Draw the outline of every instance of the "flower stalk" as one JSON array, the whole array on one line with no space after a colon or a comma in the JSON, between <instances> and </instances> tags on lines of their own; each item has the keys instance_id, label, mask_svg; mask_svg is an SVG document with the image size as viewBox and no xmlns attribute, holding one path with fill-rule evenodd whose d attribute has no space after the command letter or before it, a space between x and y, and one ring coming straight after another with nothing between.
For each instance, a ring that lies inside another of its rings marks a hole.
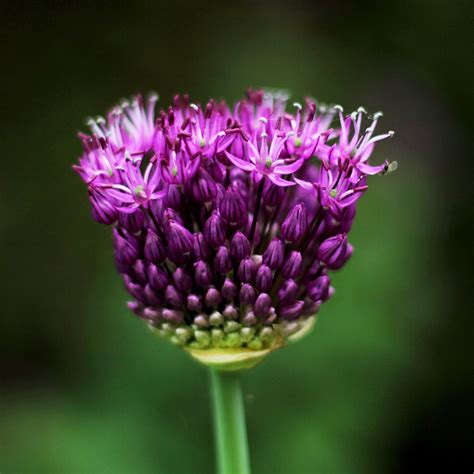
<instances>
[{"instance_id":1,"label":"flower stalk","mask_svg":"<svg viewBox=\"0 0 474 474\"><path fill-rule=\"evenodd\" d=\"M240 378L240 371L230 371L226 372L211 368L210 371L213 413L214 417L214 429L216 456L217 474L250 474L250 466L244 406Z\"/></svg>"}]
</instances>

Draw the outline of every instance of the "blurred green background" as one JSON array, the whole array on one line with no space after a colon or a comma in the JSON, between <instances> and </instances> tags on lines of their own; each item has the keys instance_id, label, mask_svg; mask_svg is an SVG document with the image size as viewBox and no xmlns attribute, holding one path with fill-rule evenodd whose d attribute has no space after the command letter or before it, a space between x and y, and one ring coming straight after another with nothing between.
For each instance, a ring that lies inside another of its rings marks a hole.
<instances>
[{"instance_id":1,"label":"blurred green background","mask_svg":"<svg viewBox=\"0 0 474 474\"><path fill-rule=\"evenodd\" d=\"M104 113L116 100L139 91L158 90L164 106L176 91L189 92L196 101L211 97L236 99L248 85L289 88L298 99L308 93L325 101L386 112L380 130L396 129L396 138L378 147L377 158L399 160L399 172L370 182L371 188L361 202L351 239L357 251L345 270L335 276L336 295L321 311L316 329L305 341L275 354L243 378L254 474L327 473L472 472L473 329L472 308L472 128L472 1L347 1L157 2L3 2L0 8L2 73L0 234L2 307L1 330L0 473L13 473L166 473L213 473L213 447L207 373L182 352L157 339L124 307L127 296L113 265L109 230L91 220L85 188L70 167L81 151L75 132L85 128L85 117Z\"/></svg>"}]
</instances>

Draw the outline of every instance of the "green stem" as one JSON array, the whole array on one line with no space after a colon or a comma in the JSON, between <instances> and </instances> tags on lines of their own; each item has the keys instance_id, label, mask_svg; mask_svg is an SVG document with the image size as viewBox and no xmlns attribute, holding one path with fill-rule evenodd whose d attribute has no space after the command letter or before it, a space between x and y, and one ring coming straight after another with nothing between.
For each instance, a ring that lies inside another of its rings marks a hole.
<instances>
[{"instance_id":1,"label":"green stem","mask_svg":"<svg viewBox=\"0 0 474 474\"><path fill-rule=\"evenodd\" d=\"M250 474L250 468L243 398L240 383L240 375L239 371L227 372L211 369L211 387L214 418L216 457L217 462L218 474Z\"/></svg>"}]
</instances>

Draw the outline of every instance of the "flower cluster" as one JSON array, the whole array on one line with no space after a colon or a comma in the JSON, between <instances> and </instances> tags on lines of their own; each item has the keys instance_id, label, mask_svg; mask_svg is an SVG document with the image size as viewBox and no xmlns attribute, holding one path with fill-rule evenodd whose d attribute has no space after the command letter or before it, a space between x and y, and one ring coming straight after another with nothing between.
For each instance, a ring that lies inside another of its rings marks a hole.
<instances>
[{"instance_id":1,"label":"flower cluster","mask_svg":"<svg viewBox=\"0 0 474 474\"><path fill-rule=\"evenodd\" d=\"M376 142L391 136L393 132L375 135L375 128L381 114L367 115L363 107L346 116L340 106L327 107L307 98L304 104L293 103L293 113L286 111L287 98L284 94L249 90L246 97L231 108L226 103L210 101L204 106L191 103L188 96L176 96L168 110L154 111L158 96L152 95L145 101L139 96L111 110L107 117L90 120L91 135L79 134L85 151L75 169L87 185L95 221L112 226L116 266L132 299L128 307L146 321L161 335L176 344L196 349L245 347L252 349L266 348L298 331L302 325L333 293L329 271L341 268L354 252L347 238L355 215L357 202L367 189L367 175L386 174L396 163L368 164Z\"/></svg>"}]
</instances>

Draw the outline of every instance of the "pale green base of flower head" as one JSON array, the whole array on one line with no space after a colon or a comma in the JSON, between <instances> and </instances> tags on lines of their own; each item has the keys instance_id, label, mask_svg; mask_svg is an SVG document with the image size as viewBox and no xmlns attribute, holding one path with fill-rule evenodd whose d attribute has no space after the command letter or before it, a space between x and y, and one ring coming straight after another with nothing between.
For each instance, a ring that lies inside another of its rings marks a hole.
<instances>
[{"instance_id":1,"label":"pale green base of flower head","mask_svg":"<svg viewBox=\"0 0 474 474\"><path fill-rule=\"evenodd\" d=\"M290 343L300 339L310 332L316 321L316 316L301 318L295 321L278 323L271 326L253 327L247 327L235 321L227 321L222 326L203 329L194 326L174 325L167 323L162 323L158 327L150 326L151 330L160 337L168 340L173 344L184 348L193 358L206 365L221 370L240 370L254 367L270 353Z\"/></svg>"}]
</instances>

